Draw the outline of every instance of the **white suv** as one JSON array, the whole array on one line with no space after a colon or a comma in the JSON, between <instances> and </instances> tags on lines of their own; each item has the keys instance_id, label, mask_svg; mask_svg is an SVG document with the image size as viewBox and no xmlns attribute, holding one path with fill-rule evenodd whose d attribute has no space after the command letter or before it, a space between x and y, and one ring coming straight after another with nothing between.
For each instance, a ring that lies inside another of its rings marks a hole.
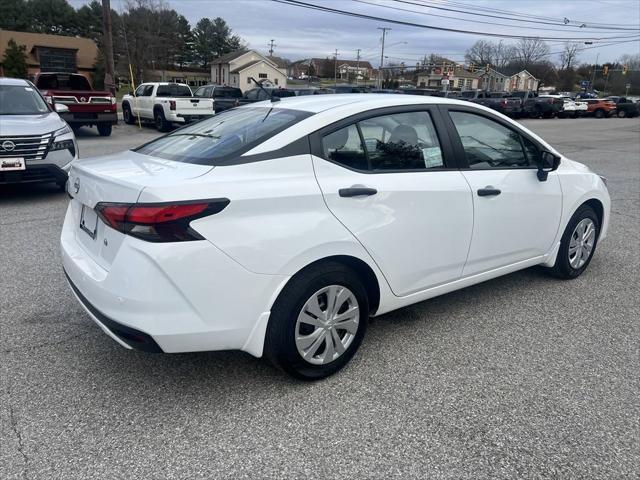
<instances>
[{"instance_id":1,"label":"white suv","mask_svg":"<svg viewBox=\"0 0 640 480\"><path fill-rule=\"evenodd\" d=\"M76 297L105 332L124 347L167 352L238 349L259 357L265 355L289 373L304 379L322 378L340 369L352 357L366 332L367 318L530 266L544 265L561 278L575 278L587 268L598 242L606 236L611 202L603 179L583 165L563 157L541 138L508 118L485 107L445 98L392 95L349 94L295 97L233 109L160 138L135 150L79 163L71 169L69 205L61 237L63 265Z\"/></svg>"},{"instance_id":2,"label":"white suv","mask_svg":"<svg viewBox=\"0 0 640 480\"><path fill-rule=\"evenodd\" d=\"M26 80L0 77L0 184L25 183L41 183L54 182L63 190L71 164L78 156L78 147L72 130L57 112L68 112L68 107L58 103L54 112L33 84Z\"/></svg>"}]
</instances>

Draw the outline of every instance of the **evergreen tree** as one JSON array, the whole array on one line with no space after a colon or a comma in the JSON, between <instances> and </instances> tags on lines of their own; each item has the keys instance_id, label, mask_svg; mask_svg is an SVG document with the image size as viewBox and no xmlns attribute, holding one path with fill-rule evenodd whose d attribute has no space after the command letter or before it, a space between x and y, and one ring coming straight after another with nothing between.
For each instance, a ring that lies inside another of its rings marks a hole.
<instances>
[{"instance_id":1,"label":"evergreen tree","mask_svg":"<svg viewBox=\"0 0 640 480\"><path fill-rule=\"evenodd\" d=\"M12 38L9 41L1 62L4 71L4 75L8 77L23 78L27 78L27 66L26 47L23 45L18 45Z\"/></svg>"}]
</instances>

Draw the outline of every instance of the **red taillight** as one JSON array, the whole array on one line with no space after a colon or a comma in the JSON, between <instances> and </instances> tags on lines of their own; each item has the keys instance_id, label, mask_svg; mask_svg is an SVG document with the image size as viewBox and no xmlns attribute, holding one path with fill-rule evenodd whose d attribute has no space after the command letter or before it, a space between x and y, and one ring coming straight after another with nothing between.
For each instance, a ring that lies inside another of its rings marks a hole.
<instances>
[{"instance_id":1,"label":"red taillight","mask_svg":"<svg viewBox=\"0 0 640 480\"><path fill-rule=\"evenodd\" d=\"M505 99L504 98L501 102L502 106L506 107L508 105L508 101Z\"/></svg>"},{"instance_id":2,"label":"red taillight","mask_svg":"<svg viewBox=\"0 0 640 480\"><path fill-rule=\"evenodd\" d=\"M170 106L170 110L176 110L176 101L174 100L170 100L169 102Z\"/></svg>"},{"instance_id":3,"label":"red taillight","mask_svg":"<svg viewBox=\"0 0 640 480\"><path fill-rule=\"evenodd\" d=\"M198 218L219 213L229 204L229 199L215 199L211 200L155 204L98 203L95 208L99 217L109 226L123 233L151 242L170 242L196 240L204 239L199 234L190 228L189 223Z\"/></svg>"}]
</instances>

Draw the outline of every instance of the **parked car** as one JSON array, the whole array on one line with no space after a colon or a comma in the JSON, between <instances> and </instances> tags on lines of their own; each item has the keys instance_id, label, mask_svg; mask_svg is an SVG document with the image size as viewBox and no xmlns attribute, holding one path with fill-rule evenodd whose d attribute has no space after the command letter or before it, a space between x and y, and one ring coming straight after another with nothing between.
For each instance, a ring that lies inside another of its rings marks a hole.
<instances>
[{"instance_id":1,"label":"parked car","mask_svg":"<svg viewBox=\"0 0 640 480\"><path fill-rule=\"evenodd\" d=\"M576 278L587 268L598 243L606 236L610 215L610 199L604 180L580 163L568 159L524 126L480 105L437 97L351 94L326 97L297 97L232 109L159 138L134 150L75 163L70 172L71 198L61 233L62 263L73 292L93 320L121 346L157 352L177 352L236 349L267 358L297 378L318 379L338 371L351 359L365 336L368 318L530 266L543 265L559 278Z\"/></svg>"},{"instance_id":2,"label":"parked car","mask_svg":"<svg viewBox=\"0 0 640 480\"><path fill-rule=\"evenodd\" d=\"M616 111L616 105L613 101L605 99L601 99L587 99L583 100L588 104L588 114L593 116L597 118L603 118L615 115Z\"/></svg>"},{"instance_id":3,"label":"parked car","mask_svg":"<svg viewBox=\"0 0 640 480\"><path fill-rule=\"evenodd\" d=\"M295 91L283 88L261 87L258 87L245 91L242 102L245 104L268 100L273 97L281 98L292 97L296 96Z\"/></svg>"},{"instance_id":4,"label":"parked car","mask_svg":"<svg viewBox=\"0 0 640 480\"><path fill-rule=\"evenodd\" d=\"M629 99L625 97L615 96L611 96L606 99L614 102L616 106L616 114L619 118L632 117L638 116L640 113L640 108L638 104Z\"/></svg>"},{"instance_id":5,"label":"parked car","mask_svg":"<svg viewBox=\"0 0 640 480\"><path fill-rule=\"evenodd\" d=\"M116 98L108 91L94 90L86 77L80 74L66 73L53 73L47 72L36 75L35 84L50 105L63 104L68 107L68 111L59 114L72 128L79 128L83 126L96 126L100 136L107 136L111 135L113 125L118 124Z\"/></svg>"},{"instance_id":6,"label":"parked car","mask_svg":"<svg viewBox=\"0 0 640 480\"><path fill-rule=\"evenodd\" d=\"M45 100L33 83L26 80L0 77L0 185L16 183L55 183L63 190L71 164L78 156L78 148L73 131L61 116L69 111L66 105L58 103L53 106Z\"/></svg>"},{"instance_id":7,"label":"parked car","mask_svg":"<svg viewBox=\"0 0 640 480\"><path fill-rule=\"evenodd\" d=\"M338 85L330 88L337 94L354 93L367 93L369 89L367 88L369 87L350 85Z\"/></svg>"},{"instance_id":8,"label":"parked car","mask_svg":"<svg viewBox=\"0 0 640 480\"><path fill-rule=\"evenodd\" d=\"M193 95L196 98L208 98L213 99L214 105L214 111L218 113L231 108L241 105L243 100L243 94L241 89L234 87L215 85L206 85L198 88Z\"/></svg>"},{"instance_id":9,"label":"parked car","mask_svg":"<svg viewBox=\"0 0 640 480\"><path fill-rule=\"evenodd\" d=\"M153 121L159 131L164 132L169 130L173 124L185 124L201 120L214 115L214 104L212 98L195 98L187 84L163 82L142 83L135 91L124 96L122 101L123 117L126 124L135 124L137 116L142 121Z\"/></svg>"},{"instance_id":10,"label":"parked car","mask_svg":"<svg viewBox=\"0 0 640 480\"><path fill-rule=\"evenodd\" d=\"M577 100L572 100L569 96L545 94L538 97L543 101L545 100L560 99L563 103L562 108L557 113L558 118L574 118L586 115L588 110L588 106L586 102Z\"/></svg>"},{"instance_id":11,"label":"parked car","mask_svg":"<svg viewBox=\"0 0 640 480\"><path fill-rule=\"evenodd\" d=\"M533 91L514 91L507 94L510 96L520 98L522 102L520 115L527 116L534 118L553 118L561 111L564 105L564 101L559 98L549 96L545 97L540 97L538 93Z\"/></svg>"},{"instance_id":12,"label":"parked car","mask_svg":"<svg viewBox=\"0 0 640 480\"><path fill-rule=\"evenodd\" d=\"M468 90L460 93L459 98L471 102L486 106L508 116L518 116L522 110L522 103L521 99L507 96L502 92L489 92L481 90Z\"/></svg>"}]
</instances>

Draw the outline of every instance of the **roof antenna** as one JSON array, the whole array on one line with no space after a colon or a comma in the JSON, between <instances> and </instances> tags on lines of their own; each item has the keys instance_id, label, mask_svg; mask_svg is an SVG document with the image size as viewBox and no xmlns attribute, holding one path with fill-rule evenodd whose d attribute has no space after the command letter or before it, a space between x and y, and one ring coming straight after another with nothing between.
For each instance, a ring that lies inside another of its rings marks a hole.
<instances>
[{"instance_id":1,"label":"roof antenna","mask_svg":"<svg viewBox=\"0 0 640 480\"><path fill-rule=\"evenodd\" d=\"M272 103L279 102L280 98L274 95L273 93L269 94L269 92L264 88L260 82L256 81L254 77L249 77L249 79L253 81L257 86L269 96Z\"/></svg>"}]
</instances>

